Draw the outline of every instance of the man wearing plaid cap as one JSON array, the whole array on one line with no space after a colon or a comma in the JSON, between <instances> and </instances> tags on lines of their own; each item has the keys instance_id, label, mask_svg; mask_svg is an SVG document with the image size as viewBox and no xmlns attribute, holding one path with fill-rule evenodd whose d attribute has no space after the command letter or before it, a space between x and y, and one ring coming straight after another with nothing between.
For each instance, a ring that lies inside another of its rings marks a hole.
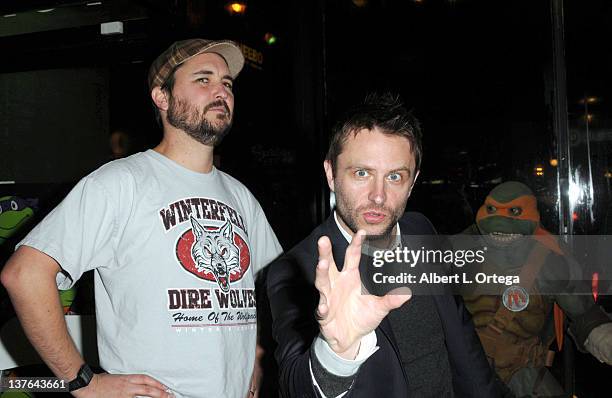
<instances>
[{"instance_id":1,"label":"man wearing plaid cap","mask_svg":"<svg viewBox=\"0 0 612 398\"><path fill-rule=\"evenodd\" d=\"M241 51L234 42L192 39L175 43L152 63L148 78L152 100L164 134L161 143L153 149L111 162L82 179L58 207L52 212L22 241L2 272L2 282L8 290L25 331L42 358L59 378L69 381L69 389L75 397L242 397L255 395L256 386L251 379L255 359L256 317L254 289L254 274L281 253L281 248L259 204L245 186L213 166L213 151L231 126L234 107L232 85L245 63ZM93 269L95 277L96 309L100 365L107 373L94 374L83 360L66 330L56 289L70 288L84 272Z\"/></svg>"}]
</instances>

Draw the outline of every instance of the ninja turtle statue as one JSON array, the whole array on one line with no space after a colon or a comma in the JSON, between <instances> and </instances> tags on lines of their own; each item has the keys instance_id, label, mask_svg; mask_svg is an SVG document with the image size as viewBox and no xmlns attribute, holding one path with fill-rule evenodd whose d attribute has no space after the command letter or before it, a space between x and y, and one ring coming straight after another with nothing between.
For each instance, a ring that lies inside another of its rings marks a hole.
<instances>
[{"instance_id":1,"label":"ninja turtle statue","mask_svg":"<svg viewBox=\"0 0 612 398\"><path fill-rule=\"evenodd\" d=\"M510 181L500 184L491 191L476 216L476 223L466 229L462 234L479 236L487 246L486 261L469 272L482 272L488 275L518 275L520 280L518 286L503 286L494 295L489 291L484 292L472 286L470 291L462 291L467 309L472 313L474 323L486 354L500 378L517 397L545 397L564 396L564 391L546 367L552 365L552 353L548 348L556 336L559 350L562 346L564 326L563 315L567 315L570 321L570 332L581 351L588 351L601 361L612 365L612 321L589 296L574 294L582 278L579 265L566 254L555 237L542 228L535 196L525 184Z\"/></svg>"},{"instance_id":2,"label":"ninja turtle statue","mask_svg":"<svg viewBox=\"0 0 612 398\"><path fill-rule=\"evenodd\" d=\"M0 197L0 245L12 236L30 220L34 213L31 202L16 196L7 196L3 197Z\"/></svg>"},{"instance_id":3,"label":"ninja turtle statue","mask_svg":"<svg viewBox=\"0 0 612 398\"><path fill-rule=\"evenodd\" d=\"M21 235L31 221L37 208L38 199L26 199L16 196L5 196L0 198L0 246L5 245L4 248L12 253L15 240L19 240ZM74 313L71 308L76 295L76 288L74 287L68 290L59 291L60 301L64 309L64 314L70 314ZM36 396L30 392L0 391L0 398L32 398ZM4 321L4 316L15 316L11 308L9 312L7 309L10 305L8 298L0 296L0 308L9 314L3 314L2 320ZM7 379L14 377L18 377L22 368L2 371L0 377ZM0 254L0 270L4 265L4 258ZM5 294L2 290L0 293Z\"/></svg>"}]
</instances>

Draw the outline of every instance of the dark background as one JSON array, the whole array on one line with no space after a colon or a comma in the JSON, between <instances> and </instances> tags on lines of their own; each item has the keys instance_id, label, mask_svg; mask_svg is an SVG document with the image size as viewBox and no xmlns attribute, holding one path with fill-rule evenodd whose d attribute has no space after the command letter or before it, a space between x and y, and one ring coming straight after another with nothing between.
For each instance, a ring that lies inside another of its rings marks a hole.
<instances>
[{"instance_id":1,"label":"dark background","mask_svg":"<svg viewBox=\"0 0 612 398\"><path fill-rule=\"evenodd\" d=\"M612 3L605 0L528 0L506 1L474 0L247 0L245 14L229 13L228 2L185 0L111 0L95 1L5 0L0 3L0 51L0 197L12 195L39 199L35 220L51 210L78 179L110 159L109 134L118 128L130 133L133 153L155 146L162 136L155 122L146 84L146 73L151 61L173 41L190 37L229 38L249 47L252 55L235 86L236 114L233 130L217 151L217 165L246 184L260 201L283 246L289 249L329 214L328 191L322 172L322 163L332 122L347 108L371 91L391 90L399 94L424 125L424 157L421 174L408 207L426 214L441 233L456 234L473 222L475 212L492 186L508 180L524 181L537 193L543 225L553 233L609 234L611 230L611 87L608 71L612 70L611 31ZM605 368L589 356L575 353L575 392L582 397L599 396ZM124 33L101 36L100 23L122 20ZM553 53L554 32L563 33L565 53ZM563 5L564 26L554 25L554 3ZM554 127L561 93L561 112L567 122L565 130ZM558 80L560 59L567 79ZM275 35L277 43L267 44L265 34ZM12 241L1 247L6 258Z\"/></svg>"}]
</instances>

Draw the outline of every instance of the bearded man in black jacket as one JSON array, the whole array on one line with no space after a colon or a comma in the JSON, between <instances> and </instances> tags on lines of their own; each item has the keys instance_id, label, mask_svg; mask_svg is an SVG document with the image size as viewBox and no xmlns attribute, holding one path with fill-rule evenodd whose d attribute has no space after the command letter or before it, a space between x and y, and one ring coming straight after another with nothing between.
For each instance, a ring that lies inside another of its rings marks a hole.
<instances>
[{"instance_id":1,"label":"bearded man in black jacket","mask_svg":"<svg viewBox=\"0 0 612 398\"><path fill-rule=\"evenodd\" d=\"M383 295L363 294L362 276L368 272L361 251L365 235L378 237L391 248L403 244L402 235L435 235L435 231L428 219L418 213L404 213L406 204L419 172L421 157L421 132L418 122L395 96L384 94L368 96L364 103L354 108L335 127L324 166L329 188L335 194L336 208L332 215L299 244L270 266L267 283L273 321L273 335L278 345L275 355L279 365L281 394L286 397L493 397L498 395L492 373L462 301L448 292L414 295L405 287Z\"/></svg>"}]
</instances>

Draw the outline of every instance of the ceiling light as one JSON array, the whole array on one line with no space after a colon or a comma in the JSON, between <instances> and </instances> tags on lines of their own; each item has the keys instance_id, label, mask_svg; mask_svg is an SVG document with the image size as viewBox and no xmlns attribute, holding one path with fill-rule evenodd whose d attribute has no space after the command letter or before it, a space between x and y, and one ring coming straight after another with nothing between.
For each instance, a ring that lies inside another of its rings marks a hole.
<instances>
[{"instance_id":1,"label":"ceiling light","mask_svg":"<svg viewBox=\"0 0 612 398\"><path fill-rule=\"evenodd\" d=\"M246 10L246 5L245 3L237 2L231 2L233 3L229 3L226 7L228 11L232 14L244 14Z\"/></svg>"}]
</instances>

